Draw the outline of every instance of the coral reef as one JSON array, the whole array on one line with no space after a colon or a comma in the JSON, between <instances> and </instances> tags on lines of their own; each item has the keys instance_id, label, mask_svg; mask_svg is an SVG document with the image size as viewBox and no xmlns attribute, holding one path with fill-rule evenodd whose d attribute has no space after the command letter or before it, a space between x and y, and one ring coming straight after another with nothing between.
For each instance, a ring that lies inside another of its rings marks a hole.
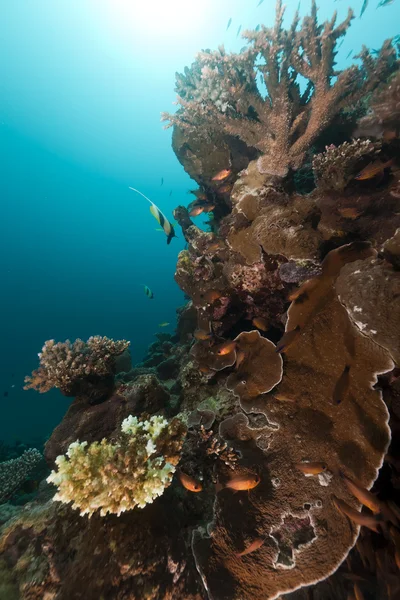
<instances>
[{"instance_id":1,"label":"coral reef","mask_svg":"<svg viewBox=\"0 0 400 600\"><path fill-rule=\"evenodd\" d=\"M25 451L20 457L3 462L0 463L0 504L4 502L11 497L16 490L20 487L31 473L43 459L42 454L36 449L32 448Z\"/></svg>"},{"instance_id":2,"label":"coral reef","mask_svg":"<svg viewBox=\"0 0 400 600\"><path fill-rule=\"evenodd\" d=\"M120 439L115 443L109 443L105 438L100 442L73 442L67 450L67 456L61 455L56 458L57 471L53 471L46 480L59 488L53 499L64 503L72 503L72 507L80 510L81 515L91 515L99 509L101 516L111 513L119 514L136 506L142 508L162 494L171 481L176 465L179 461L179 453L184 439L185 429L177 418L169 423L162 417L153 416L149 420L141 421L130 415L122 422Z\"/></svg>"},{"instance_id":3,"label":"coral reef","mask_svg":"<svg viewBox=\"0 0 400 600\"><path fill-rule=\"evenodd\" d=\"M382 138L387 141L392 140L399 137L400 107L400 74L396 73L387 84L379 87L372 96L369 108L369 113L359 121L358 129L356 134L360 136L372 136L376 138Z\"/></svg>"}]
</instances>

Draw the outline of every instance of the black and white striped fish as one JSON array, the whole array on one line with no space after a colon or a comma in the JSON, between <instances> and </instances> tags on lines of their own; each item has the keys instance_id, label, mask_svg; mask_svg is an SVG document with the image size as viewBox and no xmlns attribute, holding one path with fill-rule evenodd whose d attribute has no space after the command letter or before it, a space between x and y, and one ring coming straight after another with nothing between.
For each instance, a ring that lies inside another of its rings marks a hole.
<instances>
[{"instance_id":1,"label":"black and white striped fish","mask_svg":"<svg viewBox=\"0 0 400 600\"><path fill-rule=\"evenodd\" d=\"M143 285L145 294L149 299L153 299L154 298L154 294L153 293L147 285Z\"/></svg>"},{"instance_id":2,"label":"black and white striped fish","mask_svg":"<svg viewBox=\"0 0 400 600\"><path fill-rule=\"evenodd\" d=\"M151 204L150 209L151 214L155 217L159 224L162 228L167 237L167 244L169 244L174 237L178 237L175 234L174 228L165 216L155 204L146 196L141 192L133 187L129 187L129 189L137 193L143 197Z\"/></svg>"}]
</instances>

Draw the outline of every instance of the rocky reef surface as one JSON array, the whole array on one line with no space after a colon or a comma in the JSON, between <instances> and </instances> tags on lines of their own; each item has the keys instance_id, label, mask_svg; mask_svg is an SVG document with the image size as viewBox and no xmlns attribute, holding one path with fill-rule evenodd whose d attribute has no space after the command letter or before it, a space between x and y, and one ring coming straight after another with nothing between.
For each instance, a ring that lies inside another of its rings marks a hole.
<instances>
[{"instance_id":1,"label":"rocky reef surface","mask_svg":"<svg viewBox=\"0 0 400 600\"><path fill-rule=\"evenodd\" d=\"M400 123L399 49L389 39L374 57L363 47L358 65L341 72L334 68L337 43L351 25L352 11L343 23L318 24L316 4L301 24L297 15L288 30L283 29L283 6L278 0L275 26L243 33L249 44L238 54L204 51L184 74L177 74L178 113L164 116L174 126L173 149L185 169L198 184L191 206L178 206L174 213L188 245L178 256L175 280L190 300L178 312L176 334L159 334L141 364L130 365L129 343L96 336L85 342L45 342L38 367L26 381L27 387L43 393L55 386L73 399L65 417L47 441L44 453L51 475L40 484L36 497L22 507L8 502L11 492L0 496L0 600L96 600L268 600L289 594L293 600L358 598L395 599L400 597ZM14 491L23 481L37 456L33 450L19 464L18 478L10 460L0 462L0 479ZM207 232L197 227L193 218L204 211L210 214ZM299 75L309 81L304 91L298 85ZM260 92L259 78L269 93Z\"/></svg>"}]
</instances>

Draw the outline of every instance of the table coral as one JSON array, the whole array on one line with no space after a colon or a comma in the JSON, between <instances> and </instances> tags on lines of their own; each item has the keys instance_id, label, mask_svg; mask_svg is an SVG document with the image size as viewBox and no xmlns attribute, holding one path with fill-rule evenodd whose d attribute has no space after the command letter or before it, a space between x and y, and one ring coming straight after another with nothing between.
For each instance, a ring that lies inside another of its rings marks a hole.
<instances>
[{"instance_id":1,"label":"table coral","mask_svg":"<svg viewBox=\"0 0 400 600\"><path fill-rule=\"evenodd\" d=\"M38 369L33 371L32 375L25 378L25 389L32 389L44 393L55 387L60 389L64 395L76 395L80 382L91 377L100 378L114 374L115 358L123 353L130 346L127 340L115 341L106 337L91 336L86 343L79 339L72 343L69 340L57 343L53 340L46 341L39 356L40 365Z\"/></svg>"},{"instance_id":2,"label":"table coral","mask_svg":"<svg viewBox=\"0 0 400 600\"><path fill-rule=\"evenodd\" d=\"M171 482L185 434L185 427L177 418L169 423L164 418L154 416L144 421L131 416L122 421L120 438L115 444L104 439L100 442L89 443L76 441L68 447L67 456L61 455L56 458L57 471L53 471L47 479L48 483L53 483L59 488L53 500L72 504L73 508L79 509L82 516L86 514L90 516L99 509L102 517L109 513L120 514L137 506L142 508L162 494Z\"/></svg>"},{"instance_id":3,"label":"table coral","mask_svg":"<svg viewBox=\"0 0 400 600\"><path fill-rule=\"evenodd\" d=\"M174 115L164 113L163 119L190 131L202 129L214 130L240 138L247 146L259 149L258 170L265 174L285 177L290 168L299 168L311 146L342 109L360 101L366 93L374 89L395 60L396 53L389 41L375 60L365 48L359 56L362 61L361 67L352 66L342 71L334 70L335 47L339 39L345 35L353 17L351 9L345 20L335 28L336 14L323 25L318 25L316 1L312 3L311 15L306 17L299 29L299 16L297 12L290 28L285 30L283 26L284 11L281 0L278 0L274 28L261 27L258 31L245 31L243 35L250 44L238 54L228 54L222 46L216 51L202 51L192 66L176 76L176 89L181 110ZM259 75L267 90L267 96L262 95L257 82ZM300 76L308 80L305 90L301 92L298 82Z\"/></svg>"}]
</instances>

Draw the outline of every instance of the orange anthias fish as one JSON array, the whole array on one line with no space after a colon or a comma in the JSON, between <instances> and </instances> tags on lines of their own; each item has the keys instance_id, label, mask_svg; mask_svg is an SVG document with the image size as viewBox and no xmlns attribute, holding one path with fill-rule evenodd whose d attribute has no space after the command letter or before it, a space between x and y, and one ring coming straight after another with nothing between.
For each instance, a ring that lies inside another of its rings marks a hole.
<instances>
[{"instance_id":1,"label":"orange anthias fish","mask_svg":"<svg viewBox=\"0 0 400 600\"><path fill-rule=\"evenodd\" d=\"M239 475L231 479L223 485L224 484L217 483L216 488L217 492L224 488L228 488L235 491L247 491L252 489L259 485L261 480L259 476L255 474L247 474L245 475Z\"/></svg>"},{"instance_id":2,"label":"orange anthias fish","mask_svg":"<svg viewBox=\"0 0 400 600\"><path fill-rule=\"evenodd\" d=\"M359 211L356 207L343 207L345 208L340 208L339 207L338 212L340 216L346 219L354 220L356 219L363 214L363 211Z\"/></svg>"},{"instance_id":3,"label":"orange anthias fish","mask_svg":"<svg viewBox=\"0 0 400 600\"><path fill-rule=\"evenodd\" d=\"M268 323L266 319L261 317L255 317L252 321L252 323L254 326L262 331L266 332L268 329Z\"/></svg>"},{"instance_id":4,"label":"orange anthias fish","mask_svg":"<svg viewBox=\"0 0 400 600\"><path fill-rule=\"evenodd\" d=\"M236 358L235 369L238 370L243 362L246 356L244 352L240 350L239 350L236 355Z\"/></svg>"},{"instance_id":5,"label":"orange anthias fish","mask_svg":"<svg viewBox=\"0 0 400 600\"><path fill-rule=\"evenodd\" d=\"M376 496L364 488L359 484L353 481L340 471L339 473L350 493L364 505L376 514L381 512L381 505L380 501L376 497Z\"/></svg>"},{"instance_id":6,"label":"orange anthias fish","mask_svg":"<svg viewBox=\"0 0 400 600\"><path fill-rule=\"evenodd\" d=\"M347 505L344 501L333 496L332 501L337 510L348 517L352 521L358 525L367 527L373 531L378 533L379 532L378 528L380 520L377 516L365 514L358 511Z\"/></svg>"},{"instance_id":7,"label":"orange anthias fish","mask_svg":"<svg viewBox=\"0 0 400 600\"><path fill-rule=\"evenodd\" d=\"M202 487L201 483L196 480L190 476L179 470L178 475L180 480L184 488L192 492L201 492L203 488Z\"/></svg>"},{"instance_id":8,"label":"orange anthias fish","mask_svg":"<svg viewBox=\"0 0 400 600\"><path fill-rule=\"evenodd\" d=\"M321 473L327 469L326 464L325 464L321 462L303 462L305 463L300 463L296 464L296 468L303 472L304 474L309 475L317 475Z\"/></svg>"},{"instance_id":9,"label":"orange anthias fish","mask_svg":"<svg viewBox=\"0 0 400 600\"><path fill-rule=\"evenodd\" d=\"M222 194L229 193L230 193L232 189L232 185L228 184L226 184L218 188L218 193L224 193Z\"/></svg>"},{"instance_id":10,"label":"orange anthias fish","mask_svg":"<svg viewBox=\"0 0 400 600\"><path fill-rule=\"evenodd\" d=\"M195 339L202 341L208 340L211 339L212 335L213 334L209 331L206 331L201 329L197 329L196 331L195 329L194 335Z\"/></svg>"},{"instance_id":11,"label":"orange anthias fish","mask_svg":"<svg viewBox=\"0 0 400 600\"><path fill-rule=\"evenodd\" d=\"M211 252L212 253L217 251L223 248L224 246L223 242L222 241L218 241L210 244L207 249L207 252Z\"/></svg>"},{"instance_id":12,"label":"orange anthias fish","mask_svg":"<svg viewBox=\"0 0 400 600\"><path fill-rule=\"evenodd\" d=\"M282 353L286 351L295 341L298 337L300 333L300 326L297 326L296 328L290 331L286 331L277 345L275 351L278 353Z\"/></svg>"},{"instance_id":13,"label":"orange anthias fish","mask_svg":"<svg viewBox=\"0 0 400 600\"><path fill-rule=\"evenodd\" d=\"M227 341L222 344L217 348L216 352L219 356L223 356L228 354L234 351L237 345L235 341Z\"/></svg>"},{"instance_id":14,"label":"orange anthias fish","mask_svg":"<svg viewBox=\"0 0 400 600\"><path fill-rule=\"evenodd\" d=\"M213 303L222 297L222 292L217 290L209 290L200 296L208 303Z\"/></svg>"},{"instance_id":15,"label":"orange anthias fish","mask_svg":"<svg viewBox=\"0 0 400 600\"><path fill-rule=\"evenodd\" d=\"M223 169L215 175L212 179L212 181L222 181L228 177L231 173L232 171L229 169Z\"/></svg>"},{"instance_id":16,"label":"orange anthias fish","mask_svg":"<svg viewBox=\"0 0 400 600\"><path fill-rule=\"evenodd\" d=\"M386 169L392 166L394 161L392 159L383 163L378 160L374 161L365 167L358 175L353 178L359 181L368 180L373 178L384 171Z\"/></svg>"},{"instance_id":17,"label":"orange anthias fish","mask_svg":"<svg viewBox=\"0 0 400 600\"><path fill-rule=\"evenodd\" d=\"M204 212L204 207L202 206L195 206L190 210L189 215L191 217L195 217L200 215L200 214Z\"/></svg>"},{"instance_id":18,"label":"orange anthias fish","mask_svg":"<svg viewBox=\"0 0 400 600\"><path fill-rule=\"evenodd\" d=\"M239 557L244 556L260 548L264 543L265 542L265 538L256 538L246 549L239 553L236 553L236 556Z\"/></svg>"}]
</instances>

